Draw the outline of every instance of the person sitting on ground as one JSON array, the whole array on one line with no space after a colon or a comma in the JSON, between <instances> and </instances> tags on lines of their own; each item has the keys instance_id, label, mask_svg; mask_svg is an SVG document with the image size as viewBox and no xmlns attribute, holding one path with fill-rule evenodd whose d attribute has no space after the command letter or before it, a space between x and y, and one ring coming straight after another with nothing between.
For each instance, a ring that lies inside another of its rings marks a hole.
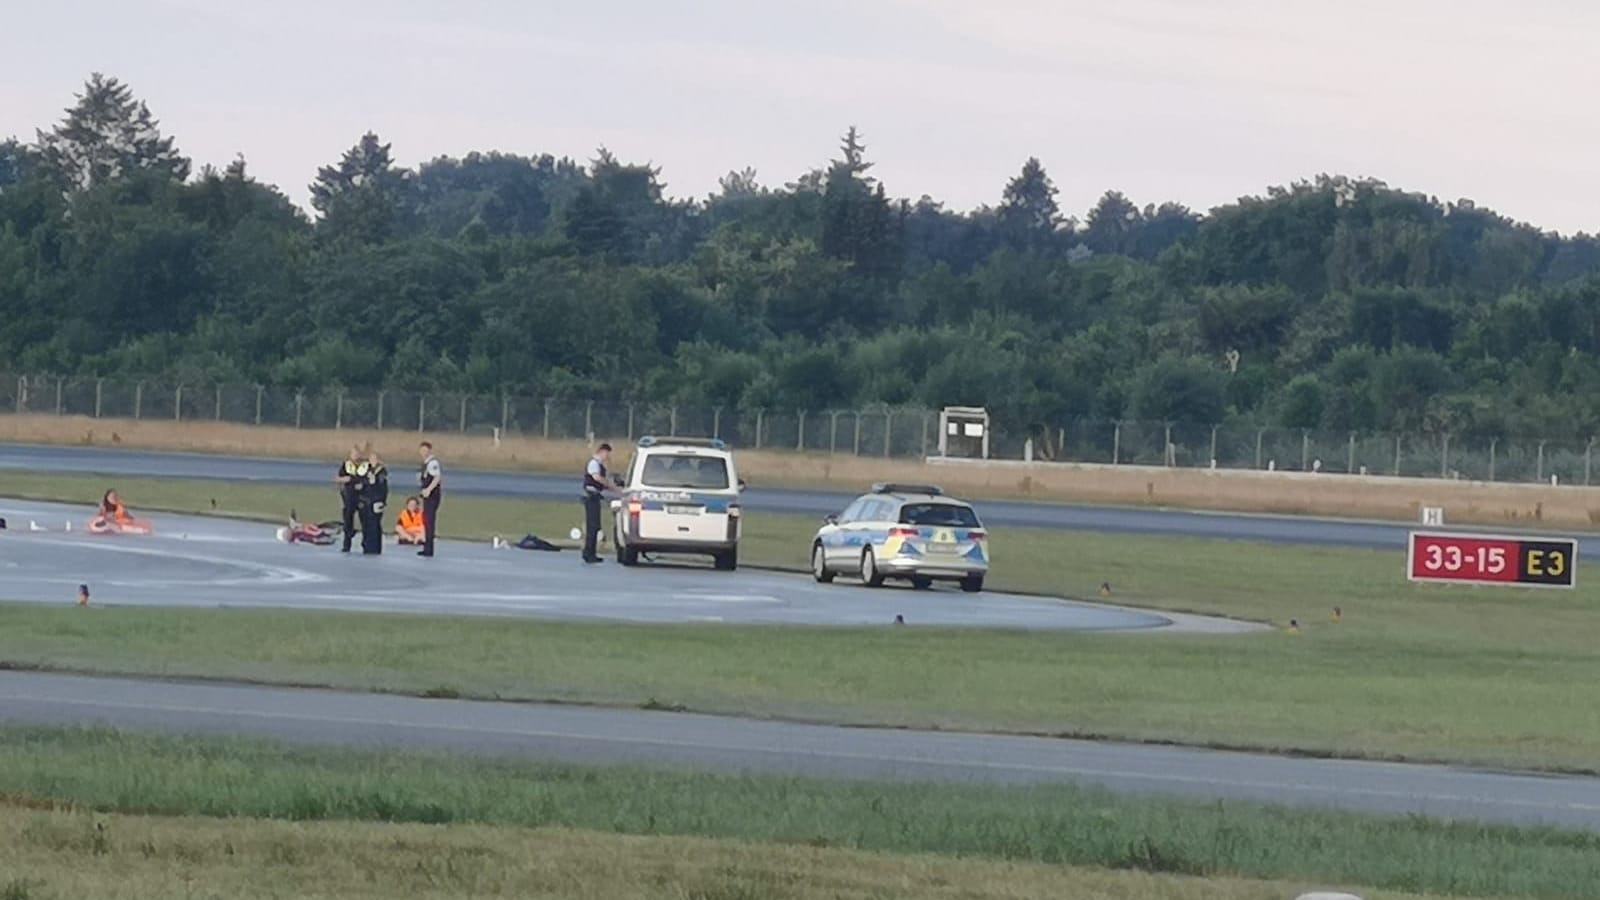
<instances>
[{"instance_id":1,"label":"person sitting on ground","mask_svg":"<svg viewBox=\"0 0 1600 900\"><path fill-rule=\"evenodd\" d=\"M420 498L416 496L407 497L405 505L399 516L396 528L398 543L404 545L422 545L425 537L425 526Z\"/></svg>"},{"instance_id":2,"label":"person sitting on ground","mask_svg":"<svg viewBox=\"0 0 1600 900\"><path fill-rule=\"evenodd\" d=\"M148 522L134 518L128 511L113 488L105 493L95 517L89 524L89 531L97 534L114 533L126 533L147 534L154 530Z\"/></svg>"}]
</instances>

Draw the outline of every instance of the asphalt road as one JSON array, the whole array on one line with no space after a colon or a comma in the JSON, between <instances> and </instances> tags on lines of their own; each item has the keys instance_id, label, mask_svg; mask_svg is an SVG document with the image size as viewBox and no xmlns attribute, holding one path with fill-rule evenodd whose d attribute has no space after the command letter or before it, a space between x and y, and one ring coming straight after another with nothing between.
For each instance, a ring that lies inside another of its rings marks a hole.
<instances>
[{"instance_id":1,"label":"asphalt road","mask_svg":"<svg viewBox=\"0 0 1600 900\"><path fill-rule=\"evenodd\" d=\"M526 757L595 765L620 764L837 778L1021 785L1068 781L1126 792L1268 802L1390 814L1413 814L1501 823L1600 830L1600 779L1509 774L1438 767L1300 759L1164 747L1017 737L835 727L655 712L422 699L322 691L0 672L0 724L99 725L144 732L244 735L304 743Z\"/></svg>"},{"instance_id":2,"label":"asphalt road","mask_svg":"<svg viewBox=\"0 0 1600 900\"><path fill-rule=\"evenodd\" d=\"M703 565L585 566L576 553L493 549L486 543L442 541L437 557L425 560L389 541L382 556L344 555L336 548L281 543L273 536L276 526L205 517L152 514L155 535L92 536L82 530L90 509L0 499L0 514L14 525L0 536L0 597L28 602L73 602L79 584L89 584L94 604L182 607L269 607L639 622L846 626L888 625L901 614L909 625L1087 631L1153 629L1236 632L1259 628L1243 623L997 593L966 594L950 586L916 592L908 587L863 588L846 580L822 586L808 577L756 571L720 572Z\"/></svg>"},{"instance_id":3,"label":"asphalt road","mask_svg":"<svg viewBox=\"0 0 1600 900\"><path fill-rule=\"evenodd\" d=\"M1410 526L1402 524L1252 515L985 500L977 505L981 516L990 526L1047 528L1119 534L1194 536L1285 544L1404 550ZM130 476L178 477L291 484L326 484L336 464L135 451L98 448L0 445L0 469ZM494 473L451 470L447 478L451 494L575 501L578 479L540 474ZM748 511L821 517L841 510L853 495L816 491L772 489L754 486L744 495ZM1600 552L1600 538L1583 541L1582 555Z\"/></svg>"}]
</instances>

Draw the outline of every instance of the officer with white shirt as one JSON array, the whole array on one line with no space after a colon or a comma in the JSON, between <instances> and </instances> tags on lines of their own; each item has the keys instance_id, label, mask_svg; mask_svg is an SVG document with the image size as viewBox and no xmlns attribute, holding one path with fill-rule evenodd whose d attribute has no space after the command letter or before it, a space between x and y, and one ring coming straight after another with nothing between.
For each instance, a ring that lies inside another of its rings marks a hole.
<instances>
[{"instance_id":1,"label":"officer with white shirt","mask_svg":"<svg viewBox=\"0 0 1600 900\"><path fill-rule=\"evenodd\" d=\"M585 513L585 522L582 558L585 563L592 564L601 562L596 545L601 526L601 505L605 494L615 492L609 480L607 468L612 450L610 443L601 443L586 466L583 479L583 501Z\"/></svg>"},{"instance_id":2,"label":"officer with white shirt","mask_svg":"<svg viewBox=\"0 0 1600 900\"><path fill-rule=\"evenodd\" d=\"M423 505L424 532L423 549L417 554L421 557L433 557L437 515L442 498L442 468L430 442L424 441L419 446L419 455L424 459L419 473L420 494Z\"/></svg>"}]
</instances>

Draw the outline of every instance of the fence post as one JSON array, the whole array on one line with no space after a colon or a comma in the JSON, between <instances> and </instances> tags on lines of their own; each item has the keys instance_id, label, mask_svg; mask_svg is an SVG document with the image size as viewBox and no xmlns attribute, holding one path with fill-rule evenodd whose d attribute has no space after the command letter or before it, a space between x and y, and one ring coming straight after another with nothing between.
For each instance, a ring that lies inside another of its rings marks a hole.
<instances>
[{"instance_id":1,"label":"fence post","mask_svg":"<svg viewBox=\"0 0 1600 900\"><path fill-rule=\"evenodd\" d=\"M632 442L634 434L635 408L635 404L630 402L627 406L627 438L629 442Z\"/></svg>"},{"instance_id":2,"label":"fence post","mask_svg":"<svg viewBox=\"0 0 1600 900\"><path fill-rule=\"evenodd\" d=\"M928 432L931 419L931 412L925 410L923 415L921 433L921 456L925 461L928 457L929 449L929 437Z\"/></svg>"},{"instance_id":3,"label":"fence post","mask_svg":"<svg viewBox=\"0 0 1600 900\"><path fill-rule=\"evenodd\" d=\"M508 395L502 393L501 416L500 432L504 435L508 435L509 429L510 401Z\"/></svg>"},{"instance_id":4,"label":"fence post","mask_svg":"<svg viewBox=\"0 0 1600 900\"><path fill-rule=\"evenodd\" d=\"M1355 465L1356 431L1350 431L1348 438L1347 465L1346 474L1354 474L1356 470Z\"/></svg>"},{"instance_id":5,"label":"fence post","mask_svg":"<svg viewBox=\"0 0 1600 900\"><path fill-rule=\"evenodd\" d=\"M295 425L296 429L300 429L302 425L303 404L304 396L302 391L297 391L295 401Z\"/></svg>"},{"instance_id":6,"label":"fence post","mask_svg":"<svg viewBox=\"0 0 1600 900\"><path fill-rule=\"evenodd\" d=\"M884 455L886 458L892 456L892 434L893 412L892 409L885 412Z\"/></svg>"},{"instance_id":7,"label":"fence post","mask_svg":"<svg viewBox=\"0 0 1600 900\"><path fill-rule=\"evenodd\" d=\"M552 401L548 399L544 402L543 413L543 419L542 430L543 438L548 440L550 436L550 417Z\"/></svg>"},{"instance_id":8,"label":"fence post","mask_svg":"<svg viewBox=\"0 0 1600 900\"><path fill-rule=\"evenodd\" d=\"M143 382L141 381L136 383L134 414L135 421L140 419L142 414L142 404Z\"/></svg>"},{"instance_id":9,"label":"fence post","mask_svg":"<svg viewBox=\"0 0 1600 900\"><path fill-rule=\"evenodd\" d=\"M97 419L101 417L102 413L103 385L103 379L97 377L95 392L95 408L94 417Z\"/></svg>"},{"instance_id":10,"label":"fence post","mask_svg":"<svg viewBox=\"0 0 1600 900\"><path fill-rule=\"evenodd\" d=\"M796 451L803 451L805 447L805 425L806 411L802 409L797 411L798 424L797 433L797 440Z\"/></svg>"},{"instance_id":11,"label":"fence post","mask_svg":"<svg viewBox=\"0 0 1600 900\"><path fill-rule=\"evenodd\" d=\"M1442 437L1441 468L1440 472L1441 478L1448 478L1448 466L1450 437L1448 433L1444 433Z\"/></svg>"},{"instance_id":12,"label":"fence post","mask_svg":"<svg viewBox=\"0 0 1600 900\"><path fill-rule=\"evenodd\" d=\"M854 424L853 451L853 455L860 456L861 420L861 413L859 410L854 412Z\"/></svg>"},{"instance_id":13,"label":"fence post","mask_svg":"<svg viewBox=\"0 0 1600 900\"><path fill-rule=\"evenodd\" d=\"M1256 436L1255 447L1255 469L1259 470L1263 468L1263 445L1264 429L1258 428Z\"/></svg>"},{"instance_id":14,"label":"fence post","mask_svg":"<svg viewBox=\"0 0 1600 900\"><path fill-rule=\"evenodd\" d=\"M56 416L61 417L63 410L63 383L64 379L58 375L56 387L55 412Z\"/></svg>"},{"instance_id":15,"label":"fence post","mask_svg":"<svg viewBox=\"0 0 1600 900\"><path fill-rule=\"evenodd\" d=\"M1310 471L1309 445L1309 429L1302 429L1302 457L1301 472L1306 472Z\"/></svg>"},{"instance_id":16,"label":"fence post","mask_svg":"<svg viewBox=\"0 0 1600 900\"><path fill-rule=\"evenodd\" d=\"M174 407L174 417L175 421L181 421L181 410L183 391L183 386L181 383L175 388Z\"/></svg>"},{"instance_id":17,"label":"fence post","mask_svg":"<svg viewBox=\"0 0 1600 900\"><path fill-rule=\"evenodd\" d=\"M1543 474L1545 441L1540 441L1538 447L1538 452L1537 473L1536 480L1541 483L1544 481Z\"/></svg>"},{"instance_id":18,"label":"fence post","mask_svg":"<svg viewBox=\"0 0 1600 900\"><path fill-rule=\"evenodd\" d=\"M1585 458L1585 467L1584 482L1585 486L1589 486L1590 482L1592 458L1592 453L1595 440L1592 436L1586 445Z\"/></svg>"},{"instance_id":19,"label":"fence post","mask_svg":"<svg viewBox=\"0 0 1600 900\"><path fill-rule=\"evenodd\" d=\"M460 411L458 433L465 433L467 424L468 395L463 392L460 402Z\"/></svg>"},{"instance_id":20,"label":"fence post","mask_svg":"<svg viewBox=\"0 0 1600 900\"><path fill-rule=\"evenodd\" d=\"M673 406L669 408L669 434L673 436L678 436L677 417L677 407Z\"/></svg>"},{"instance_id":21,"label":"fence post","mask_svg":"<svg viewBox=\"0 0 1600 900\"><path fill-rule=\"evenodd\" d=\"M216 387L215 397L214 420L220 422L222 417L223 393L223 387L219 383Z\"/></svg>"},{"instance_id":22,"label":"fence post","mask_svg":"<svg viewBox=\"0 0 1600 900\"><path fill-rule=\"evenodd\" d=\"M1498 438L1493 436L1490 441L1488 476L1488 481L1493 483L1495 479L1495 474L1496 454Z\"/></svg>"},{"instance_id":23,"label":"fence post","mask_svg":"<svg viewBox=\"0 0 1600 900\"><path fill-rule=\"evenodd\" d=\"M1114 424L1113 456L1112 461L1113 466L1119 464L1120 458L1120 442L1121 422L1117 420Z\"/></svg>"},{"instance_id":24,"label":"fence post","mask_svg":"<svg viewBox=\"0 0 1600 900\"><path fill-rule=\"evenodd\" d=\"M1175 466L1175 453L1172 442L1171 437L1172 426L1170 422L1164 423L1164 435L1163 458L1168 468Z\"/></svg>"},{"instance_id":25,"label":"fence post","mask_svg":"<svg viewBox=\"0 0 1600 900\"><path fill-rule=\"evenodd\" d=\"M420 393L418 400L419 407L418 414L418 433L425 431L426 399L426 393Z\"/></svg>"},{"instance_id":26,"label":"fence post","mask_svg":"<svg viewBox=\"0 0 1600 900\"><path fill-rule=\"evenodd\" d=\"M1401 470L1402 448L1402 441L1403 435L1398 432L1395 437L1395 459L1393 473L1395 477L1399 477Z\"/></svg>"},{"instance_id":27,"label":"fence post","mask_svg":"<svg viewBox=\"0 0 1600 900\"><path fill-rule=\"evenodd\" d=\"M758 409L757 414L755 438L755 449L760 449L762 445L762 438L764 415L764 410Z\"/></svg>"},{"instance_id":28,"label":"fence post","mask_svg":"<svg viewBox=\"0 0 1600 900\"><path fill-rule=\"evenodd\" d=\"M1210 441L1210 451L1209 458L1212 469L1216 467L1218 463L1218 437L1219 425L1214 424L1211 428Z\"/></svg>"},{"instance_id":29,"label":"fence post","mask_svg":"<svg viewBox=\"0 0 1600 900\"><path fill-rule=\"evenodd\" d=\"M19 415L23 413L25 407L26 385L26 376L19 376L17 380L17 388L15 404L15 412Z\"/></svg>"},{"instance_id":30,"label":"fence post","mask_svg":"<svg viewBox=\"0 0 1600 900\"><path fill-rule=\"evenodd\" d=\"M262 417L264 386L259 384L256 386L255 409L255 415L254 419L255 425L260 426L262 423Z\"/></svg>"},{"instance_id":31,"label":"fence post","mask_svg":"<svg viewBox=\"0 0 1600 900\"><path fill-rule=\"evenodd\" d=\"M837 433L838 411L830 411L830 446L829 450L830 454L836 454L837 450Z\"/></svg>"},{"instance_id":32,"label":"fence post","mask_svg":"<svg viewBox=\"0 0 1600 900\"><path fill-rule=\"evenodd\" d=\"M335 430L342 430L342 413L345 393L342 389L337 392L336 399L336 413Z\"/></svg>"},{"instance_id":33,"label":"fence post","mask_svg":"<svg viewBox=\"0 0 1600 900\"><path fill-rule=\"evenodd\" d=\"M584 433L585 440L589 440L593 434L592 421L592 415L593 401L591 400L586 402Z\"/></svg>"},{"instance_id":34,"label":"fence post","mask_svg":"<svg viewBox=\"0 0 1600 900\"><path fill-rule=\"evenodd\" d=\"M720 439L720 419L721 407L714 407L713 432L713 437Z\"/></svg>"},{"instance_id":35,"label":"fence post","mask_svg":"<svg viewBox=\"0 0 1600 900\"><path fill-rule=\"evenodd\" d=\"M384 411L386 396L386 390L379 390L377 399L376 422L376 430L382 430L384 421Z\"/></svg>"}]
</instances>

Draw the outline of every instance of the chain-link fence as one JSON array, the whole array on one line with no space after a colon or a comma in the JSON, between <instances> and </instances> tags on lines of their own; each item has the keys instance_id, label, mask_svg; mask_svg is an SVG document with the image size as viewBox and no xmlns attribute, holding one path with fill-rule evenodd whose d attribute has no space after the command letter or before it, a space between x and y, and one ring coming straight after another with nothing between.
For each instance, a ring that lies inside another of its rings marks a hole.
<instances>
[{"instance_id":1,"label":"chain-link fence","mask_svg":"<svg viewBox=\"0 0 1600 900\"><path fill-rule=\"evenodd\" d=\"M384 390L299 390L283 387L0 374L0 413L191 422L202 421L312 429L366 429L538 437L550 439L634 439L645 434L714 436L741 448L897 458L922 458L937 452L939 413L925 408L880 408L820 411L685 407L643 402L589 402L518 396ZM1052 428L1028 428L997 420L989 433L991 457L1127 465L1344 473L1493 481L1590 485L1600 474L1594 470L1594 440L1527 437L1456 437L1444 434L1380 434L1272 428L1252 425L1077 421Z\"/></svg>"}]
</instances>

